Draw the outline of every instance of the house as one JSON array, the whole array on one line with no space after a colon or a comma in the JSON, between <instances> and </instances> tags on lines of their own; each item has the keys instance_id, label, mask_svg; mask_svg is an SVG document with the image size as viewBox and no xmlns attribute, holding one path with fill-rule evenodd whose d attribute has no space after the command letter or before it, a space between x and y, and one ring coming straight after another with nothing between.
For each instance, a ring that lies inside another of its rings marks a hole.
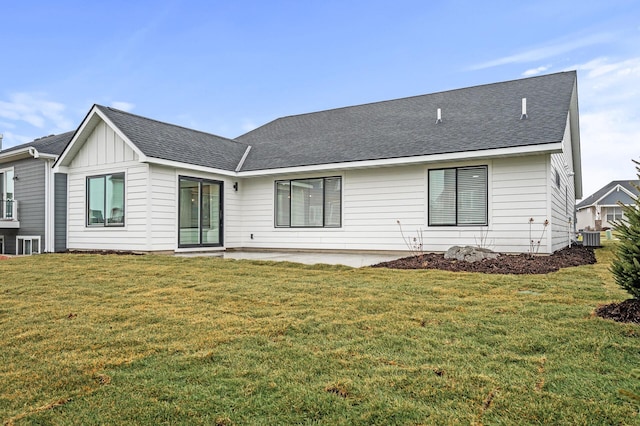
<instances>
[{"instance_id":1,"label":"house","mask_svg":"<svg viewBox=\"0 0 640 426\"><path fill-rule=\"evenodd\" d=\"M560 73L280 118L232 140L94 104L55 164L55 170L68 176L67 247L74 250L112 249L151 252L175 252L234 249L345 250L407 251L397 222L407 234L423 229L425 251L443 251L454 245L475 244L483 234L494 249L503 252L527 252L533 239L540 242L539 253L550 253L567 245L574 226L572 222L576 199L582 196L576 72Z\"/></svg>"},{"instance_id":2,"label":"house","mask_svg":"<svg viewBox=\"0 0 640 426\"><path fill-rule=\"evenodd\" d=\"M73 131L57 135L53 135L35 140L31 142L0 151L0 254L27 254L44 252L61 251L66 250L66 175L53 174L53 164L72 137Z\"/></svg>"},{"instance_id":3,"label":"house","mask_svg":"<svg viewBox=\"0 0 640 426\"><path fill-rule=\"evenodd\" d=\"M613 225L613 221L621 220L624 216L619 203L626 205L633 205L640 194L637 188L640 184L640 180L618 180L609 183L577 204L576 208L577 224L578 229L582 229L599 230L603 228L611 228Z\"/></svg>"}]
</instances>

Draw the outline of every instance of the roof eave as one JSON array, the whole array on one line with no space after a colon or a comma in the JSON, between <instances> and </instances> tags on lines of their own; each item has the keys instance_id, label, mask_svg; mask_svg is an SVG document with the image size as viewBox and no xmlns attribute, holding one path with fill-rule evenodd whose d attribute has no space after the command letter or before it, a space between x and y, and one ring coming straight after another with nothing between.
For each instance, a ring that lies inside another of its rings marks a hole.
<instances>
[{"instance_id":1,"label":"roof eave","mask_svg":"<svg viewBox=\"0 0 640 426\"><path fill-rule=\"evenodd\" d=\"M321 171L326 170L353 169L397 166L415 164L436 163L452 161L479 160L483 159L558 153L562 152L562 141L545 144L506 148L438 154L382 159L351 161L352 162L331 163L288 167L269 169L263 169L238 172L237 177L252 177L283 174Z\"/></svg>"},{"instance_id":2,"label":"roof eave","mask_svg":"<svg viewBox=\"0 0 640 426\"><path fill-rule=\"evenodd\" d=\"M211 167L202 166L170 160L163 159L152 157L145 157L145 159L140 161L146 163L177 168L186 169L190 170L216 174L224 176L235 177L239 175L234 171L227 170Z\"/></svg>"},{"instance_id":3,"label":"roof eave","mask_svg":"<svg viewBox=\"0 0 640 426\"><path fill-rule=\"evenodd\" d=\"M0 163L5 163L19 160L29 158L52 159L56 159L57 155L39 152L34 146L28 146L23 148L11 151L4 153L0 153Z\"/></svg>"}]
</instances>

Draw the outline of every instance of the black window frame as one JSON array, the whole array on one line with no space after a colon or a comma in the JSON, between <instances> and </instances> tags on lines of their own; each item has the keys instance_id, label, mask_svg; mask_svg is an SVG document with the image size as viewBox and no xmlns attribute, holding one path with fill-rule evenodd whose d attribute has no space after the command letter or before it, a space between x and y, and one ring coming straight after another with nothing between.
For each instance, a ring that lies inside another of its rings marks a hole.
<instances>
[{"instance_id":1,"label":"black window frame","mask_svg":"<svg viewBox=\"0 0 640 426\"><path fill-rule=\"evenodd\" d=\"M126 221L126 176L125 172L117 172L115 173L109 173L87 176L85 180L86 190L85 199L86 197L85 216L85 226L88 228L120 228L125 227ZM107 197L106 183L108 177L115 177L113 176L121 177L123 182L122 197L122 223L108 223L107 218L105 215L106 211L102 211L103 223L90 223L89 217L90 207L90 179L103 178L104 182L103 195L103 209L106 209L107 203L106 197Z\"/></svg>"},{"instance_id":2,"label":"black window frame","mask_svg":"<svg viewBox=\"0 0 640 426\"><path fill-rule=\"evenodd\" d=\"M488 188L489 182L488 165L476 165L474 166L469 166L453 167L432 169L428 169L427 174L427 180L428 184L427 193L427 223L429 227L455 227L478 226L488 226L489 219L488 210L489 199ZM484 214L486 220L482 223L459 223L459 208L458 201L459 186L458 171L464 169L484 169L485 173L485 209ZM456 174L455 191L455 224L431 224L431 206L430 197L431 177L430 173L433 171L442 171L445 170L455 170Z\"/></svg>"},{"instance_id":3,"label":"black window frame","mask_svg":"<svg viewBox=\"0 0 640 426\"><path fill-rule=\"evenodd\" d=\"M201 247L205 248L212 247L224 247L224 181L219 180L195 177L183 175L179 175L178 178L178 237L177 235L178 248L197 248ZM181 202L180 183L182 180L194 182L198 183L200 196L198 202L199 211L202 213L203 209L202 184L206 183L219 185L220 190L219 207L219 243L202 243L202 218L200 218L198 226L199 238L200 243L188 244L180 243L181 207Z\"/></svg>"},{"instance_id":4,"label":"black window frame","mask_svg":"<svg viewBox=\"0 0 640 426\"><path fill-rule=\"evenodd\" d=\"M322 176L320 177L316 177L292 179L288 179L276 180L274 183L274 227L280 229L337 229L342 228L342 224L343 208L342 210L343 201L342 197L343 193L343 176ZM302 182L312 180L318 180L322 178L323 184L322 197L322 225L315 226L305 225L291 225L291 198L292 182ZM340 202L339 221L338 225L326 225L326 190L327 188L326 181L330 179L340 179ZM289 225L278 225L278 183L288 183L289 187L288 208L288 213Z\"/></svg>"}]
</instances>

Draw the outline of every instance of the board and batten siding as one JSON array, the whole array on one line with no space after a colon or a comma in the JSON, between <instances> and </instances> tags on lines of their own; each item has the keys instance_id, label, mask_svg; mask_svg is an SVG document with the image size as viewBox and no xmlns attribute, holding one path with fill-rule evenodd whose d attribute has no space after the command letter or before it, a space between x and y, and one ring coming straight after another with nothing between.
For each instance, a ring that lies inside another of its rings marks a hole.
<instances>
[{"instance_id":1,"label":"board and batten siding","mask_svg":"<svg viewBox=\"0 0 640 426\"><path fill-rule=\"evenodd\" d=\"M149 166L139 162L136 152L112 129L104 123L99 123L95 128L72 161L68 171L68 217L67 248L74 250L117 250L150 251L149 236L148 230L150 225L148 216ZM90 176L125 172L125 227L86 227L86 178Z\"/></svg>"}]
</instances>

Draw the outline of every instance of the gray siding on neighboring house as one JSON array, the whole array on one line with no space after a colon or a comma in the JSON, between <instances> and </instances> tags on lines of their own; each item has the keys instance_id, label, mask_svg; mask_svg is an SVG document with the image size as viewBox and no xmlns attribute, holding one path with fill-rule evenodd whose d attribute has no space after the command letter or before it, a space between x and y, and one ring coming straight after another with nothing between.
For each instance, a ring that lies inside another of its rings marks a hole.
<instances>
[{"instance_id":1,"label":"gray siding on neighboring house","mask_svg":"<svg viewBox=\"0 0 640 426\"><path fill-rule=\"evenodd\" d=\"M27 159L13 163L14 171L14 175L18 178L15 181L15 198L18 202L18 217L20 225L16 235L33 236L40 236L41 241L40 248L42 252L45 244L45 161L37 159ZM16 243L14 233L7 245L11 249L7 252L11 254L16 254Z\"/></svg>"},{"instance_id":2,"label":"gray siding on neighboring house","mask_svg":"<svg viewBox=\"0 0 640 426\"><path fill-rule=\"evenodd\" d=\"M66 242L66 231L67 209L67 175L62 173L55 173L54 184L55 209L54 216L55 236L54 251L59 252L66 251L67 247Z\"/></svg>"},{"instance_id":3,"label":"gray siding on neighboring house","mask_svg":"<svg viewBox=\"0 0 640 426\"><path fill-rule=\"evenodd\" d=\"M4 248L5 254L16 254L16 235L41 236L41 250L44 245L45 223L44 213L45 209L45 190L44 186L45 172L45 161L31 158L2 164L0 167L4 169L13 168L16 179L14 183L14 198L18 203L18 219L20 223L20 229L0 229L0 235L4 235Z\"/></svg>"}]
</instances>

